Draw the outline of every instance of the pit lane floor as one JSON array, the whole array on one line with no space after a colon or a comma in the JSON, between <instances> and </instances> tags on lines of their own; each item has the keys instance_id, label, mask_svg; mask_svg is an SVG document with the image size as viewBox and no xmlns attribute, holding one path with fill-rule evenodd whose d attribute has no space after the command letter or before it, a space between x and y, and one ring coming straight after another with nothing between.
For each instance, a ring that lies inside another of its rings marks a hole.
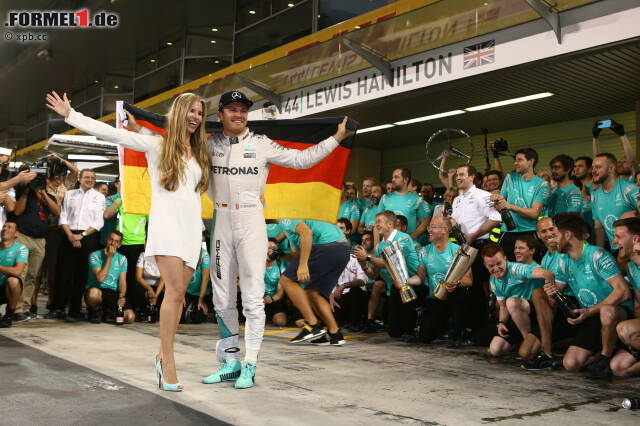
<instances>
[{"instance_id":1,"label":"pit lane floor","mask_svg":"<svg viewBox=\"0 0 640 426\"><path fill-rule=\"evenodd\" d=\"M0 331L0 424L24 425L55 424L211 424L218 422L251 425L326 424L345 425L404 424L450 425L473 424L563 424L640 425L640 411L623 410L619 404L624 397L640 397L640 378L597 381L563 371L522 372L513 356L489 363L485 348L469 347L456 350L440 345L415 345L392 339L381 332L373 335L347 335L347 343L341 347L319 347L306 344L292 345L286 340L298 333L297 329L267 327L254 389L235 390L232 383L205 386L200 379L216 370L215 349L216 324L179 326L175 347L179 377L186 390L181 393L161 392L155 386L153 360L159 344L157 324L138 323L119 327L111 324L67 323L63 321L37 319Z\"/></svg>"}]
</instances>

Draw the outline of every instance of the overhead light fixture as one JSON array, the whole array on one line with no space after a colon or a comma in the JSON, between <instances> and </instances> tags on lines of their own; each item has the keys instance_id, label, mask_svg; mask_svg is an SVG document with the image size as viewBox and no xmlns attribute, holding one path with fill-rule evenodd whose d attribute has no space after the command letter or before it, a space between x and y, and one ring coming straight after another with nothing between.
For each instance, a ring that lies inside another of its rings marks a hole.
<instances>
[{"instance_id":1,"label":"overhead light fixture","mask_svg":"<svg viewBox=\"0 0 640 426\"><path fill-rule=\"evenodd\" d=\"M214 40L210 40L211 45L212 44L215 44L217 42Z\"/></svg>"},{"instance_id":2,"label":"overhead light fixture","mask_svg":"<svg viewBox=\"0 0 640 426\"><path fill-rule=\"evenodd\" d=\"M464 110L469 112L482 110L492 108L513 104L533 100L549 97L554 95L554 93L548 92L545 92L532 95L516 98L506 100L487 104L466 108Z\"/></svg>"},{"instance_id":3,"label":"overhead light fixture","mask_svg":"<svg viewBox=\"0 0 640 426\"><path fill-rule=\"evenodd\" d=\"M288 7L292 7L295 5L292 3L288 3L287 7L288 5Z\"/></svg>"},{"instance_id":4,"label":"overhead light fixture","mask_svg":"<svg viewBox=\"0 0 640 426\"><path fill-rule=\"evenodd\" d=\"M96 84L100 82L98 80L94 80L94 84Z\"/></svg>"},{"instance_id":5,"label":"overhead light fixture","mask_svg":"<svg viewBox=\"0 0 640 426\"><path fill-rule=\"evenodd\" d=\"M119 89L119 86L118 85L114 85L113 88L115 89Z\"/></svg>"},{"instance_id":6,"label":"overhead light fixture","mask_svg":"<svg viewBox=\"0 0 640 426\"><path fill-rule=\"evenodd\" d=\"M211 28L212 33L213 32L217 32L219 30L216 28Z\"/></svg>"},{"instance_id":7,"label":"overhead light fixture","mask_svg":"<svg viewBox=\"0 0 640 426\"><path fill-rule=\"evenodd\" d=\"M167 47L168 46L172 46L173 43L171 42L166 42Z\"/></svg>"},{"instance_id":8,"label":"overhead light fixture","mask_svg":"<svg viewBox=\"0 0 640 426\"><path fill-rule=\"evenodd\" d=\"M360 29L360 26L355 26L355 29Z\"/></svg>"},{"instance_id":9,"label":"overhead light fixture","mask_svg":"<svg viewBox=\"0 0 640 426\"><path fill-rule=\"evenodd\" d=\"M256 11L254 10L249 10L249 14L256 14Z\"/></svg>"},{"instance_id":10,"label":"overhead light fixture","mask_svg":"<svg viewBox=\"0 0 640 426\"><path fill-rule=\"evenodd\" d=\"M220 63L220 61L216 59L214 62L216 64Z\"/></svg>"},{"instance_id":11,"label":"overhead light fixture","mask_svg":"<svg viewBox=\"0 0 640 426\"><path fill-rule=\"evenodd\" d=\"M392 124L382 124L384 125L375 126L367 128L357 130L357 134L375 131L392 127L394 127L394 125Z\"/></svg>"},{"instance_id":12,"label":"overhead light fixture","mask_svg":"<svg viewBox=\"0 0 640 426\"><path fill-rule=\"evenodd\" d=\"M397 122L393 123L396 125L402 125L411 124L419 122L431 120L466 113L462 110L454 110L448 112L440 113L416 118Z\"/></svg>"},{"instance_id":13,"label":"overhead light fixture","mask_svg":"<svg viewBox=\"0 0 640 426\"><path fill-rule=\"evenodd\" d=\"M99 155L83 154L68 154L68 160L76 160L103 161L108 161L112 160L112 158L104 156Z\"/></svg>"},{"instance_id":14,"label":"overhead light fixture","mask_svg":"<svg viewBox=\"0 0 640 426\"><path fill-rule=\"evenodd\" d=\"M151 64L152 63L155 63L157 61L154 59L150 59Z\"/></svg>"}]
</instances>

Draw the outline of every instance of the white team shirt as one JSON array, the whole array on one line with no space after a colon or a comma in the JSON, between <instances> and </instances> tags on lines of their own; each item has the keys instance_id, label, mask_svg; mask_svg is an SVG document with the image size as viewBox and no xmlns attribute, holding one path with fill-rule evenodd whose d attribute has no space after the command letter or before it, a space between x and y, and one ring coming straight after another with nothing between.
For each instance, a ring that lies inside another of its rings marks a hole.
<instances>
[{"instance_id":1,"label":"white team shirt","mask_svg":"<svg viewBox=\"0 0 640 426\"><path fill-rule=\"evenodd\" d=\"M59 221L59 225L68 225L71 230L85 230L90 227L98 231L103 227L104 223L103 215L105 208L105 197L99 192L91 188L85 192L81 189L76 189L67 191L64 197Z\"/></svg>"},{"instance_id":2,"label":"white team shirt","mask_svg":"<svg viewBox=\"0 0 640 426\"><path fill-rule=\"evenodd\" d=\"M480 189L474 185L465 193L461 192L454 200L452 206L452 216L460 226L462 232L466 234L475 232L488 220L493 220L501 222L501 218L500 214L495 208L490 200L490 193ZM478 239L485 239L489 237L489 232L477 238Z\"/></svg>"}]
</instances>

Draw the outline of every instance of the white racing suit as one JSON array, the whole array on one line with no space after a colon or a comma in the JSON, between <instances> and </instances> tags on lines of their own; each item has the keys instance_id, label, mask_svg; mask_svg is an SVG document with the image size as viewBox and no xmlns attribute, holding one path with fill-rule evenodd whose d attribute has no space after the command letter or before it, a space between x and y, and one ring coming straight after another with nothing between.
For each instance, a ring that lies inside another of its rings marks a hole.
<instances>
[{"instance_id":1,"label":"white racing suit","mask_svg":"<svg viewBox=\"0 0 640 426\"><path fill-rule=\"evenodd\" d=\"M210 184L215 196L214 205L215 209L211 245L211 273L213 301L217 315L220 337L216 347L218 359L238 357L238 335L239 327L236 301L238 275L240 285L244 315L246 319L245 331L246 361L256 362L264 332L265 316L263 299L265 288L264 280L266 259L268 246L266 226L261 198L264 192L270 163L290 168L303 169L312 167L332 152L339 144L331 137L303 151L286 148L263 135L257 135L247 129L234 143L220 131L212 134L208 139L211 167Z\"/></svg>"}]
</instances>

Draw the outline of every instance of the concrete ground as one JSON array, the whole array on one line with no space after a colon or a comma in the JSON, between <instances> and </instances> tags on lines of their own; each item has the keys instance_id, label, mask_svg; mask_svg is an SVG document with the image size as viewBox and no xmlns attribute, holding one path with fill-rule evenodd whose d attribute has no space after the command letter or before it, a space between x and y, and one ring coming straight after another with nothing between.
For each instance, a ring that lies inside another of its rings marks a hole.
<instances>
[{"instance_id":1,"label":"concrete ground","mask_svg":"<svg viewBox=\"0 0 640 426\"><path fill-rule=\"evenodd\" d=\"M439 345L414 345L391 339L383 333L372 335L347 335L347 343L341 347L315 347L308 344L292 345L286 341L297 333L297 329L267 327L257 372L256 387L246 390L235 390L232 383L205 386L200 380L217 368L215 349L216 324L180 326L175 347L179 378L186 388L182 393L161 392L155 386L153 358L159 346L158 325L142 323L119 327L109 324L70 323L45 319L19 323L0 333L0 424L22 425L57 424L213 424L220 422L251 425L316 424L320 425L427 424L563 424L640 425L640 411L621 410L620 403L624 397L640 397L640 378L595 381L562 371L525 372L512 356L490 363L485 348L471 347L455 350Z\"/></svg>"}]
</instances>

